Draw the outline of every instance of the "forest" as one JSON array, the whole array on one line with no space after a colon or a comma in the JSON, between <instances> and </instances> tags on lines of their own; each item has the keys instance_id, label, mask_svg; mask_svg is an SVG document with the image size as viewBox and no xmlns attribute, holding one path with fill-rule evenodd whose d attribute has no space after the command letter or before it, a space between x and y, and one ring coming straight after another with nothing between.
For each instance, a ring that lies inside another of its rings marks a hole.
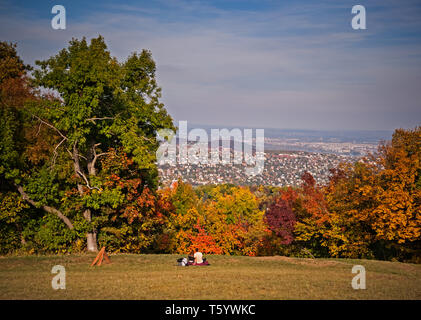
<instances>
[{"instance_id":1,"label":"forest","mask_svg":"<svg viewBox=\"0 0 421 320\"><path fill-rule=\"evenodd\" d=\"M352 163L344 163L332 169L329 183L319 186L309 172L305 173L299 186L282 188L269 186L250 187L223 184L194 187L180 180L168 188L160 185L156 164L156 152L159 146L156 133L161 129L177 130L161 101L161 90L156 79L156 65L149 50L132 54L122 62L111 56L103 37L88 40L73 39L68 46L47 60L36 61L36 67L26 65L18 55L16 44L0 42L0 254L58 254L93 251L105 245L109 252L134 253L188 253L195 247L207 254L260 256L273 255L308 257L363 258L421 263L421 126L411 129L396 129L391 140L380 143L377 152Z\"/></svg>"}]
</instances>

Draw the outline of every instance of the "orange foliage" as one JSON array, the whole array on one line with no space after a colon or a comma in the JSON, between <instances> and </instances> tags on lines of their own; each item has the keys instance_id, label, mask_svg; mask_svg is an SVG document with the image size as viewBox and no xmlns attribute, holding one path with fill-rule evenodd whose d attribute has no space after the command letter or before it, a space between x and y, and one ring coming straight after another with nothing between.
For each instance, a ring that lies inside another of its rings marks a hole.
<instances>
[{"instance_id":1,"label":"orange foliage","mask_svg":"<svg viewBox=\"0 0 421 320\"><path fill-rule=\"evenodd\" d=\"M197 248L200 251L206 254L222 254L222 250L216 243L214 238L206 233L203 227L202 227L198 224L197 223L194 227L197 231L197 235L188 235L188 237L191 243L187 250L189 252L193 251Z\"/></svg>"}]
</instances>

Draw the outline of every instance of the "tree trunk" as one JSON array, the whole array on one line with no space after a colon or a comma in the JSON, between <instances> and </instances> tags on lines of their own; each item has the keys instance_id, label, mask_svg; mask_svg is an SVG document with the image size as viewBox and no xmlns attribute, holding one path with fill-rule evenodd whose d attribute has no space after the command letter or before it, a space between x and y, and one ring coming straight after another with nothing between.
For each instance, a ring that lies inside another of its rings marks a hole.
<instances>
[{"instance_id":1,"label":"tree trunk","mask_svg":"<svg viewBox=\"0 0 421 320\"><path fill-rule=\"evenodd\" d=\"M97 234L95 230L93 230L87 233L87 250L90 252L96 252L98 251L97 240ZM73 149L73 153L74 169L76 174L80 176L82 172L79 160L79 155L78 150L76 144L74 144ZM84 218L89 222L91 222L91 210L89 209L85 209L83 213ZM83 196L84 192L83 191L83 186L80 184L78 184L77 187L80 195ZM88 162L88 166L89 168L89 164ZM91 167L90 170L92 170Z\"/></svg>"},{"instance_id":2,"label":"tree trunk","mask_svg":"<svg viewBox=\"0 0 421 320\"><path fill-rule=\"evenodd\" d=\"M97 240L97 233L95 230L91 230L93 231L87 233L87 250L90 252L96 252L98 251ZM83 214L85 219L90 222L91 222L91 211L90 209L86 209Z\"/></svg>"},{"instance_id":3,"label":"tree trunk","mask_svg":"<svg viewBox=\"0 0 421 320\"><path fill-rule=\"evenodd\" d=\"M90 252L96 252L98 251L97 240L97 236L96 232L89 232L91 233L87 233L87 250Z\"/></svg>"}]
</instances>

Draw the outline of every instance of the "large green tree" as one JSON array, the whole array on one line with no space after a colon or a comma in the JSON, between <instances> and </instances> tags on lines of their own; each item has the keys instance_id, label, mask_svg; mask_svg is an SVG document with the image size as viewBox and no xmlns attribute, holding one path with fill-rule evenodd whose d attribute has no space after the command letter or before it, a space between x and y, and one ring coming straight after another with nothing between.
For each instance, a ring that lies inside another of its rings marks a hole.
<instances>
[{"instance_id":1,"label":"large green tree","mask_svg":"<svg viewBox=\"0 0 421 320\"><path fill-rule=\"evenodd\" d=\"M157 185L156 152L158 145L156 134L157 130L164 128L174 129L171 118L160 101L161 91L157 84L155 76L156 66L149 51L144 50L140 53L133 53L122 64L110 55L103 38L99 36L88 43L85 38L81 40L73 39L68 46L56 55L44 61L37 61L38 68L33 73L33 83L39 90L38 97L26 105L25 114L29 116L30 122L28 126L38 130L33 130L29 140L35 145L41 145L47 141L49 146L45 148L28 145L26 149L29 158L34 156L30 152L43 152L49 154L48 160L37 161L35 165L22 165L18 168L8 168L8 172L17 169L20 173L18 177L12 177L16 188L24 199L33 205L59 217L69 229L75 228L86 233L88 251L96 251L99 222L104 220L104 214L101 209L105 206L116 207L123 202L124 194L119 186L112 190L104 185L106 179L102 166L102 160L108 156L111 150L120 150L134 161L136 173L141 179L140 189L154 190ZM73 197L76 189L77 199ZM39 132L43 132L42 139ZM71 202L68 195L72 195Z\"/></svg>"}]
</instances>

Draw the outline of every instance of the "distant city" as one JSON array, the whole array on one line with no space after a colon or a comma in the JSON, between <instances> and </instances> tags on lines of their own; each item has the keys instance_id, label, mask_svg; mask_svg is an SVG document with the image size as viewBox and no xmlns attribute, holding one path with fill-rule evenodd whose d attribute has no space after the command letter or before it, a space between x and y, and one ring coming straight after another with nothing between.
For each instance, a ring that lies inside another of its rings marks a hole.
<instances>
[{"instance_id":1,"label":"distant city","mask_svg":"<svg viewBox=\"0 0 421 320\"><path fill-rule=\"evenodd\" d=\"M337 131L282 130L270 129L265 129L265 160L263 173L255 176L247 176L244 164L178 164L174 166L166 164L158 167L159 173L163 186L169 185L174 181L180 178L184 181L195 186L199 185L229 183L240 185L253 185L294 186L301 184L301 177L304 172L310 172L319 184L323 184L328 181L330 173L329 169L336 167L342 162L353 162L366 155L376 153L380 140L390 140L392 132L386 131Z\"/></svg>"},{"instance_id":2,"label":"distant city","mask_svg":"<svg viewBox=\"0 0 421 320\"><path fill-rule=\"evenodd\" d=\"M299 139L273 138L265 138L265 150L279 150L302 151L321 153L332 153L340 155L363 156L367 154L376 152L378 144L376 144L365 142L360 143L350 142L335 142L313 141L303 141Z\"/></svg>"}]
</instances>

